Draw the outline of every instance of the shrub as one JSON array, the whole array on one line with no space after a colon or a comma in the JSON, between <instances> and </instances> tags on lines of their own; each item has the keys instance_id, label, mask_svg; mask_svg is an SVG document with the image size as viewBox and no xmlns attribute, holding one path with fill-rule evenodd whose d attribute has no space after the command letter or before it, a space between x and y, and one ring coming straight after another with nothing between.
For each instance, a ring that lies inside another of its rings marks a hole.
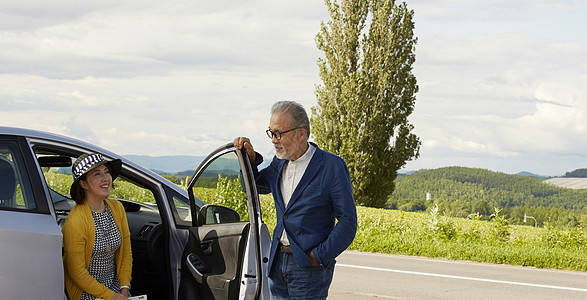
<instances>
[{"instance_id":1,"label":"shrub","mask_svg":"<svg viewBox=\"0 0 587 300\"><path fill-rule=\"evenodd\" d=\"M495 238L499 241L504 242L508 241L510 237L509 227L509 223L508 221L505 217L501 216L500 215L501 209L495 208L494 209L495 212L491 215L493 224L494 234Z\"/></svg>"},{"instance_id":2,"label":"shrub","mask_svg":"<svg viewBox=\"0 0 587 300\"><path fill-rule=\"evenodd\" d=\"M448 240L455 238L457 234L454 224L449 219L443 218L445 219L440 219L439 214L439 207L437 203L430 209L430 213L432 217L431 222L431 227L434 233L434 235Z\"/></svg>"},{"instance_id":3,"label":"shrub","mask_svg":"<svg viewBox=\"0 0 587 300\"><path fill-rule=\"evenodd\" d=\"M553 228L547 224L546 231L542 234L541 239L543 242L551 247L555 247L563 249L582 251L587 248L587 234L585 231L577 229L572 229L562 230Z\"/></svg>"}]
</instances>

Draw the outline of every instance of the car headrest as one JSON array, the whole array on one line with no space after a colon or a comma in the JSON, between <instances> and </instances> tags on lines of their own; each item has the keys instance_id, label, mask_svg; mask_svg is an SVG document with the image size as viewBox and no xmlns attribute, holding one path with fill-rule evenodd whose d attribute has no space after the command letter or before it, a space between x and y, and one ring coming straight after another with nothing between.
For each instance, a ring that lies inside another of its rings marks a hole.
<instances>
[{"instance_id":1,"label":"car headrest","mask_svg":"<svg viewBox=\"0 0 587 300\"><path fill-rule=\"evenodd\" d=\"M16 191L16 181L15 172L11 164L7 161L3 159L0 159L0 200L12 200Z\"/></svg>"}]
</instances>

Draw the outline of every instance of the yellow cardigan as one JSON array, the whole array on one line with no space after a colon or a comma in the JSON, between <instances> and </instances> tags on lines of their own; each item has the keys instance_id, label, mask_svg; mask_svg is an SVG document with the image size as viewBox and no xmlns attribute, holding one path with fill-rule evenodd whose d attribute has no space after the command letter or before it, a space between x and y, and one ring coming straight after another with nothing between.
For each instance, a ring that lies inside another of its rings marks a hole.
<instances>
[{"instance_id":1,"label":"yellow cardigan","mask_svg":"<svg viewBox=\"0 0 587 300\"><path fill-rule=\"evenodd\" d=\"M95 239L95 228L90 208L86 200L81 204L76 204L69 214L62 230L64 242L64 262L65 284L70 300L79 299L84 290L95 297L106 299L111 299L115 293L107 288L92 277L88 271ZM132 267L132 257L130 239L130 234L125 211L123 206L119 201L111 199L106 199L106 203L110 209L121 235L121 247L115 252L115 257L118 279L121 286L130 286Z\"/></svg>"}]
</instances>

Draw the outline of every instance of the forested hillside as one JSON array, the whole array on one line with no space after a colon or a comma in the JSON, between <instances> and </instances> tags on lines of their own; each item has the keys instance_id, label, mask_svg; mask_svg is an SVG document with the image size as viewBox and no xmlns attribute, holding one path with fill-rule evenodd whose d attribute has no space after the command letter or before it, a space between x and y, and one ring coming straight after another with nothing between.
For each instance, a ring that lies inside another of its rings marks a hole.
<instances>
[{"instance_id":1,"label":"forested hillside","mask_svg":"<svg viewBox=\"0 0 587 300\"><path fill-rule=\"evenodd\" d=\"M458 167L447 167L430 170L421 170L397 180L394 192L388 203L388 208L415 211L425 210L434 203L438 204L445 215L460 217L475 217L479 213L481 219L489 219L494 212L496 208L501 210L501 215L506 217L512 224L523 224L524 214L536 218L539 227L548 221L550 225L562 227L587 227L587 190L574 190L561 188L543 183L544 178L540 178L518 175L512 175L481 169ZM428 192L432 196L430 201L425 200Z\"/></svg>"},{"instance_id":2,"label":"forested hillside","mask_svg":"<svg viewBox=\"0 0 587 300\"><path fill-rule=\"evenodd\" d=\"M587 169L583 168L584 169L577 169L571 172L567 172L564 177L569 177L582 178L586 178L587 176Z\"/></svg>"}]
</instances>

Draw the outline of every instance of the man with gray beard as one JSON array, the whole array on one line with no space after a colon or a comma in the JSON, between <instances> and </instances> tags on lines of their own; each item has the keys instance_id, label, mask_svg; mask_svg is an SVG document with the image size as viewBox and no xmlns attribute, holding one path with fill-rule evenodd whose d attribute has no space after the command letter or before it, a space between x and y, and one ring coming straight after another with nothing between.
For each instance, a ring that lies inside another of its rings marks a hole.
<instances>
[{"instance_id":1,"label":"man with gray beard","mask_svg":"<svg viewBox=\"0 0 587 300\"><path fill-rule=\"evenodd\" d=\"M340 157L322 150L316 144L307 141L310 135L309 120L305 110L301 104L291 101L281 101L274 104L271 110L269 129L266 131L274 146L276 154L269 166L260 171L256 168L262 163L264 157L255 152L249 138L239 137L234 140L234 146L246 150L252 164L259 192L271 191L275 202L277 223L274 231L268 267L269 287L272 299L326 299L332 278L337 256L345 250L353 241L357 228L357 216L349 173L346 164Z\"/></svg>"}]
</instances>

